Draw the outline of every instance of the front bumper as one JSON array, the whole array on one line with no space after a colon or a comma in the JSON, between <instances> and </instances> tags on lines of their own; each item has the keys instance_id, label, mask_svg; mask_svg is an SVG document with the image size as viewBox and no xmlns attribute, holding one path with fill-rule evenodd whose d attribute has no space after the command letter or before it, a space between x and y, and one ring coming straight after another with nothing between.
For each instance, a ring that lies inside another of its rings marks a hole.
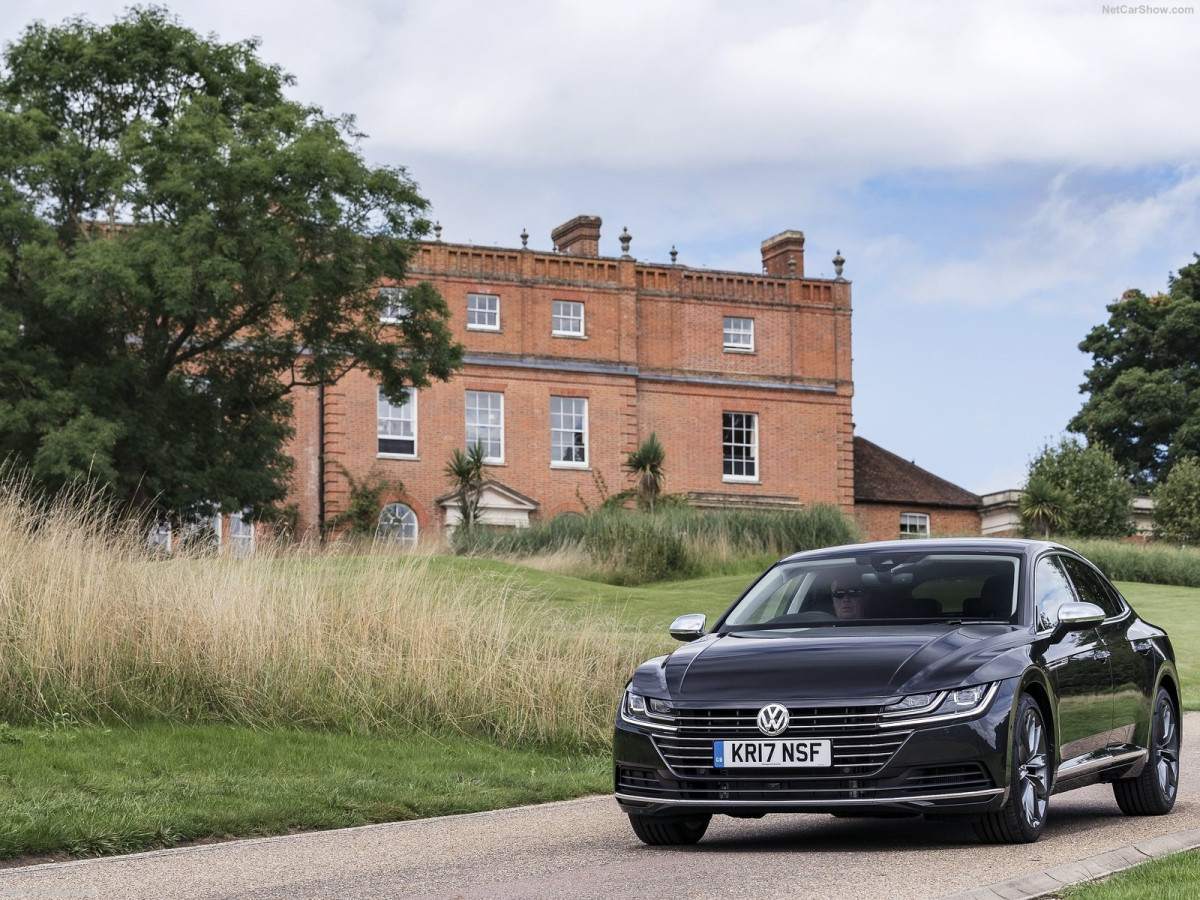
<instances>
[{"instance_id":1,"label":"front bumper","mask_svg":"<svg viewBox=\"0 0 1200 900\"><path fill-rule=\"evenodd\" d=\"M988 707L970 719L895 729L873 724L860 708L843 723L822 714L821 724L803 725L785 736L831 739L834 763L829 768L715 769L712 765L712 741L719 739L753 738L759 735L693 729L685 736L639 727L618 716L614 739L614 784L616 800L626 812L644 815L677 815L689 813L721 813L750 816L773 812L916 813L978 813L1000 809L1007 796L1006 754L1009 743L1008 721L1013 699L1010 685L1003 685Z\"/></svg>"}]
</instances>

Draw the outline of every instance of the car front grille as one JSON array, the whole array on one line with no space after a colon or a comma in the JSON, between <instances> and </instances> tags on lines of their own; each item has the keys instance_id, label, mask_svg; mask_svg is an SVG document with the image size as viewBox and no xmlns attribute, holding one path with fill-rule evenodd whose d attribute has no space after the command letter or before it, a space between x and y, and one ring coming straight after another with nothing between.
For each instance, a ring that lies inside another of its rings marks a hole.
<instances>
[{"instance_id":1,"label":"car front grille","mask_svg":"<svg viewBox=\"0 0 1200 900\"><path fill-rule=\"evenodd\" d=\"M884 768L911 733L913 729L880 729L880 707L842 707L838 708L802 708L790 710L790 726L778 739L831 739L833 755L832 768L821 773L831 777L868 776ZM729 778L731 773L713 768L713 741L724 739L763 740L764 736L757 727L758 709L675 710L671 723L677 730L670 734L653 735L655 746L675 774L684 777L718 775Z\"/></svg>"}]
</instances>

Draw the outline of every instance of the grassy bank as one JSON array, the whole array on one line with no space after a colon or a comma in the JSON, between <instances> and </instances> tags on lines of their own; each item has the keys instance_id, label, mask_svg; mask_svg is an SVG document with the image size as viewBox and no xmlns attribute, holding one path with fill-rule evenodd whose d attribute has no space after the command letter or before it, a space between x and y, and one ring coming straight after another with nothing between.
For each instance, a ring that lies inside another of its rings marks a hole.
<instances>
[{"instance_id":1,"label":"grassy bank","mask_svg":"<svg viewBox=\"0 0 1200 900\"><path fill-rule=\"evenodd\" d=\"M259 728L291 726L348 731L396 731L481 737L509 747L540 746L573 752L603 747L612 700L632 668L659 643L632 633L611 616L568 616L503 570L440 568L425 557L391 555L350 560L333 556L298 556L269 559L197 558L148 559L144 541L107 523L100 508L62 505L42 511L12 496L0 498L0 722L33 725L63 716L100 725L148 722L227 723Z\"/></svg>"},{"instance_id":2,"label":"grassy bank","mask_svg":"<svg viewBox=\"0 0 1200 900\"><path fill-rule=\"evenodd\" d=\"M1192 851L1162 858L1130 869L1102 882L1077 886L1054 895L1062 900L1192 900L1200 894L1200 852Z\"/></svg>"},{"instance_id":3,"label":"grassy bank","mask_svg":"<svg viewBox=\"0 0 1200 900\"><path fill-rule=\"evenodd\" d=\"M608 758L503 748L462 738L440 739L425 735L374 735L158 723L108 728L81 725L62 718L44 728L0 728L0 859L39 854L86 856L128 852L204 839L257 836L468 812L568 798L608 790L612 781Z\"/></svg>"},{"instance_id":4,"label":"grassy bank","mask_svg":"<svg viewBox=\"0 0 1200 900\"><path fill-rule=\"evenodd\" d=\"M480 527L454 535L454 552L464 555L513 560L536 560L536 566L587 579L626 586L756 571L784 555L797 551L856 542L862 537L855 523L835 507L820 504L797 510L700 510L688 507L662 508L653 514L619 509L601 509L584 516L564 516L523 529Z\"/></svg>"}]
</instances>

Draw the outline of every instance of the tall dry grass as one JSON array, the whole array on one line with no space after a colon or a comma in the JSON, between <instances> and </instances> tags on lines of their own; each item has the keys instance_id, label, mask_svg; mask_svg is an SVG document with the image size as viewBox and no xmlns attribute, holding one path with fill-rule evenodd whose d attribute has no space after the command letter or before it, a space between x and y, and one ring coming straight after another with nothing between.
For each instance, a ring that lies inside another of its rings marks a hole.
<instances>
[{"instance_id":1,"label":"tall dry grass","mask_svg":"<svg viewBox=\"0 0 1200 900\"><path fill-rule=\"evenodd\" d=\"M97 496L83 492L53 503L38 503L27 485L9 477L0 486L0 717L16 723L67 715L89 721L164 719L181 722L228 722L251 726L289 725L357 730L401 729L486 736L509 745L531 744L591 750L607 743L618 691L634 665L657 648L621 635L616 623L569 624L518 583L501 578L435 573L424 556L281 555L266 559L149 557L140 530L118 522Z\"/></svg>"}]
</instances>

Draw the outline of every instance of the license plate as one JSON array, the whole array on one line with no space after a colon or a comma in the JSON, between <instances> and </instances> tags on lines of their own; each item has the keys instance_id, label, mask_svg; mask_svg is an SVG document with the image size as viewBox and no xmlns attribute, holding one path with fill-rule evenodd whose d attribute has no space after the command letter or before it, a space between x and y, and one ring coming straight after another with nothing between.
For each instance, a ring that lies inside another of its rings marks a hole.
<instances>
[{"instance_id":1,"label":"license plate","mask_svg":"<svg viewBox=\"0 0 1200 900\"><path fill-rule=\"evenodd\" d=\"M822 767L829 767L832 763L831 741L827 740L782 740L740 741L718 740L714 742L714 768Z\"/></svg>"}]
</instances>

